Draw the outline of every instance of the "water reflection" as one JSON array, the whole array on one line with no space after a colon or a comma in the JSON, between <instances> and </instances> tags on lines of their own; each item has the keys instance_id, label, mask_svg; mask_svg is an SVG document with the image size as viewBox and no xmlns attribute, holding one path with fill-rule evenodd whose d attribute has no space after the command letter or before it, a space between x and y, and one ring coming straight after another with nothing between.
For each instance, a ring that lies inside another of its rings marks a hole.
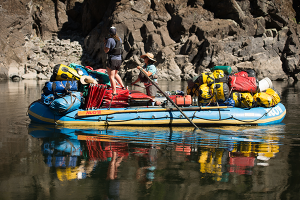
<instances>
[{"instance_id":1,"label":"water reflection","mask_svg":"<svg viewBox=\"0 0 300 200\"><path fill-rule=\"evenodd\" d=\"M129 170L136 183L144 188L140 190L146 190L152 187L153 182L164 182L164 180L180 182L184 175L174 171L174 165L179 169L178 163L193 163L194 175L203 181L229 182L231 174L248 175L252 175L254 166L261 166L268 167L269 160L275 157L279 150L280 141L283 125L269 126L267 128L247 127L238 127L204 128L198 131L186 128L140 128L120 127L104 129L76 128L63 128L51 126L47 127L34 124L30 124L29 129L29 133L32 137L42 139L42 151L46 165L55 170L57 178L61 181L86 179L98 176L108 183L107 196L114 197L119 194L120 185L119 178L124 179L129 178L126 170Z\"/></svg>"}]
</instances>

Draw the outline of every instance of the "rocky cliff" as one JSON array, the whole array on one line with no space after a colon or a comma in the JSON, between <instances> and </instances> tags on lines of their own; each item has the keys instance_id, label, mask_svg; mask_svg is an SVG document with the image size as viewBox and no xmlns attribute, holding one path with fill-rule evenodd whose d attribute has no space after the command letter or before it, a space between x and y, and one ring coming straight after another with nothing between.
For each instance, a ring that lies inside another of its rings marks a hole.
<instances>
[{"instance_id":1,"label":"rocky cliff","mask_svg":"<svg viewBox=\"0 0 300 200\"><path fill-rule=\"evenodd\" d=\"M300 22L300 2L296 0L153 0L138 0L134 1L122 0L101 1L97 0L67 0L63 1L55 0L34 1L26 0L18 1L13 0L9 2L3 1L0 8L1 27L2 33L1 39L0 74L4 77L10 77L14 74L32 73L49 75L54 64L69 64L73 62L84 65L89 65L95 68L105 68L106 55L103 50L103 40L108 34L108 28L113 25L117 28L117 32L124 42L123 64L120 72L124 79L130 79L138 73L136 66L141 64L140 55L146 52L151 52L156 56L160 79L175 80L186 80L208 68L218 65L230 65L234 71L245 69L254 69L259 78L268 77L273 80L300 79L300 52L299 48L300 36L300 25L296 22Z\"/></svg>"}]
</instances>

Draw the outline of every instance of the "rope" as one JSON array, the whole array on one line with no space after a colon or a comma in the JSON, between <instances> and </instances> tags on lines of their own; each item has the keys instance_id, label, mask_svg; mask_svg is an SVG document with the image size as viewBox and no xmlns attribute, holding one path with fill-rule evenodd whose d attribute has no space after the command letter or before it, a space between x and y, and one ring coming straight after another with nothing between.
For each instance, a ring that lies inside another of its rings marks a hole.
<instances>
[{"instance_id":1,"label":"rope","mask_svg":"<svg viewBox=\"0 0 300 200\"><path fill-rule=\"evenodd\" d=\"M247 120L243 120L236 118L232 116L227 118L221 119L215 119L217 120L212 119L208 119L200 117L195 116L196 111L195 110L193 117L192 115L192 119L196 118L208 121L216 122L217 121L223 121L233 119L242 122L254 122L259 120L268 114L274 107L271 107L269 111L264 113L262 116L257 119L251 121ZM154 119L152 118L145 118L137 117L132 119L124 120L108 120L107 116L105 122L108 124L108 122L125 122L140 119ZM84 119L84 118L80 120L95 121L99 121L99 119ZM65 116L73 119L77 119L75 117ZM159 118L154 118L157 119L165 119L165 117L161 117ZM171 120L178 119L183 119L179 117L178 118L174 118Z\"/></svg>"}]
</instances>

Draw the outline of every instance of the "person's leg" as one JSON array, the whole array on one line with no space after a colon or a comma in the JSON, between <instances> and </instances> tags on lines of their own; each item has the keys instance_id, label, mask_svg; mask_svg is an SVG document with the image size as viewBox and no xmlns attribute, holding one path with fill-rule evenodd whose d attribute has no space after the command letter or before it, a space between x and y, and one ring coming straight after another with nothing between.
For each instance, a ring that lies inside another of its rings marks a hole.
<instances>
[{"instance_id":1,"label":"person's leg","mask_svg":"<svg viewBox=\"0 0 300 200\"><path fill-rule=\"evenodd\" d=\"M149 96L151 96L150 91L150 86L144 85L146 90L146 94Z\"/></svg>"},{"instance_id":2,"label":"person's leg","mask_svg":"<svg viewBox=\"0 0 300 200\"><path fill-rule=\"evenodd\" d=\"M115 70L115 78L122 88L124 88L124 87L121 77L119 75L117 70Z\"/></svg>"},{"instance_id":3,"label":"person's leg","mask_svg":"<svg viewBox=\"0 0 300 200\"><path fill-rule=\"evenodd\" d=\"M112 70L109 68L107 68L107 72L109 77L112 89L112 94L116 94L116 89L115 74L116 70Z\"/></svg>"},{"instance_id":4,"label":"person's leg","mask_svg":"<svg viewBox=\"0 0 300 200\"><path fill-rule=\"evenodd\" d=\"M146 87L147 95L152 97L153 99L155 97L157 93L157 88L153 85L149 85L151 86Z\"/></svg>"}]
</instances>

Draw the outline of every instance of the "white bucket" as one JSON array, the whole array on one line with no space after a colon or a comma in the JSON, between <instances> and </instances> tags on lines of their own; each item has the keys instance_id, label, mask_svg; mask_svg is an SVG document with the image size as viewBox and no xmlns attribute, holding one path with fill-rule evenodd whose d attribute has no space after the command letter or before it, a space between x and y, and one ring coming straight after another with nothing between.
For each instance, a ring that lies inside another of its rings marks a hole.
<instances>
[{"instance_id":1,"label":"white bucket","mask_svg":"<svg viewBox=\"0 0 300 200\"><path fill-rule=\"evenodd\" d=\"M259 82L259 88L260 92L262 92L268 89L268 88L272 88L273 87L272 82L267 76L266 78L265 78L260 81Z\"/></svg>"}]
</instances>

